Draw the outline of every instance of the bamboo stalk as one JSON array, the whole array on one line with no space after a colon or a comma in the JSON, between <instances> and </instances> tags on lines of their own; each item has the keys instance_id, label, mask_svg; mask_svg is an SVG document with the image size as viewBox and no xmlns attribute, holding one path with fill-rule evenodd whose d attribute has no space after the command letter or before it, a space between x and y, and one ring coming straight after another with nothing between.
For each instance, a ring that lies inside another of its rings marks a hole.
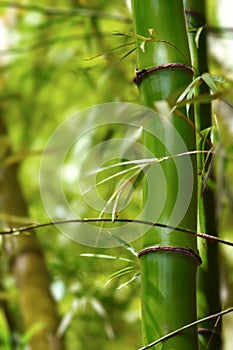
<instances>
[{"instance_id":1,"label":"bamboo stalk","mask_svg":"<svg viewBox=\"0 0 233 350\"><path fill-rule=\"evenodd\" d=\"M22 318L23 327L26 332L32 329L32 327L38 326L38 331L30 338L30 349L35 350L59 350L63 349L63 340L58 337L56 333L59 323L59 317L57 313L56 304L50 290L50 277L45 262L42 250L33 230L28 230L27 234L8 236L4 236L4 246L5 252L9 257L11 262L10 266L19 288L19 301L20 311ZM0 203L1 212L5 215L5 225L13 226L15 227L20 226L20 217L28 217L28 211L20 185L18 178L18 164L6 165L6 158L12 153L10 148L4 159L2 159L0 183L1 192ZM0 117L0 135L7 136L7 131L3 119L3 114Z\"/></svg>"},{"instance_id":2,"label":"bamboo stalk","mask_svg":"<svg viewBox=\"0 0 233 350\"><path fill-rule=\"evenodd\" d=\"M198 246L203 262L198 272L198 299L197 306L198 318L202 318L207 315L215 313L221 310L219 286L219 255L218 246L207 240L202 239L198 239ZM200 75L208 71L207 43L206 42L206 5L204 0L186 0L185 3L188 25L190 30L189 39L192 55L192 60L193 64ZM200 177L199 184L199 197L198 220L199 230L206 233L213 232L217 237L218 227L218 222L216 212L216 205L215 194L208 184L210 180L215 182L212 165L212 154L208 154L208 158L204 155L198 157L198 174L204 174ZM216 325L214 320L209 320L199 327L199 337L200 349L221 350L221 320ZM196 123L199 130L205 134L207 129L212 127L212 112L210 103L202 104L195 103L195 109ZM211 142L210 133L207 133L205 141L197 136L198 149L203 150L210 150L211 146ZM209 89L207 85L203 83L198 89L197 93L209 93ZM197 43L195 40L197 33L202 28L201 33ZM206 181L205 176L208 172L209 179Z\"/></svg>"},{"instance_id":3,"label":"bamboo stalk","mask_svg":"<svg viewBox=\"0 0 233 350\"><path fill-rule=\"evenodd\" d=\"M181 326L193 322L196 318L196 272L199 261L197 253L196 239L189 237L181 232L169 231L158 227L152 229L143 237L143 249L140 254L142 293L142 318L143 344L147 344ZM139 71L135 80L138 86L142 103L155 109L157 101L165 100L173 104L180 92L190 84L193 77L184 14L183 1L174 0L169 2L162 0L145 1L133 0L132 4L135 29L140 46L137 51L137 62ZM178 165L175 161L164 162L159 169L156 165L151 167L147 174L147 185L145 190L146 220L154 220L157 214L157 221L169 225L175 224L176 216L173 211L176 205L181 211L190 179L191 179L193 190L187 210L178 224L182 227L196 231L197 201L196 159L194 155L191 159L191 171L188 171L186 159L181 159ZM186 117L182 118L175 113L169 116L169 127L163 128L160 118L154 118L146 128L152 131L160 130L161 140L159 140L146 131L144 141L146 147L154 156L159 157L195 149L195 131ZM198 350L196 326L166 341L163 348ZM184 143L177 145L177 133ZM186 110L180 108L179 113L185 116ZM183 175L180 179L176 173L180 170ZM189 117L194 124L192 113Z\"/></svg>"}]
</instances>

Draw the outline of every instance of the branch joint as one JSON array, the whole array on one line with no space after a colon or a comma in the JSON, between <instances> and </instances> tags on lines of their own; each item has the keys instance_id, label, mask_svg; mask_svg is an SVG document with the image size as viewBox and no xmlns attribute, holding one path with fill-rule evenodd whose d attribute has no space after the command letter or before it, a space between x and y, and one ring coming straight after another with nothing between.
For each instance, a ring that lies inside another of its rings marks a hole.
<instances>
[{"instance_id":1,"label":"branch joint","mask_svg":"<svg viewBox=\"0 0 233 350\"><path fill-rule=\"evenodd\" d=\"M176 68L185 70L189 72L193 73L193 68L185 64L179 63L167 63L158 66L147 69L142 69L141 71L137 71L134 80L133 80L136 85L139 86L144 78L148 75L157 71L169 69L174 69Z\"/></svg>"}]
</instances>

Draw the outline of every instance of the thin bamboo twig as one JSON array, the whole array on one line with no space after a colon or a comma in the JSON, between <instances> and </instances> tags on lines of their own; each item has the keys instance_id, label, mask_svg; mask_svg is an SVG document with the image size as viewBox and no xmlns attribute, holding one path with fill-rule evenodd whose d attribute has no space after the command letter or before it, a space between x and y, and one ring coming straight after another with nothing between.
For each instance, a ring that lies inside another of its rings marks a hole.
<instances>
[{"instance_id":1,"label":"thin bamboo twig","mask_svg":"<svg viewBox=\"0 0 233 350\"><path fill-rule=\"evenodd\" d=\"M114 224L114 222L125 223L130 223L146 225L148 226L166 228L170 230L182 232L213 241L215 242L224 244L233 247L233 242L219 238L213 235L198 232L183 228L175 227L168 225L160 223L143 220L137 219L125 219L115 218L113 223L112 218L85 218L81 219L70 219L57 221L31 225L23 227L17 228L12 228L8 230L4 231L0 231L0 235L19 234L34 229L65 224L76 223L100 223L108 222Z\"/></svg>"},{"instance_id":2,"label":"thin bamboo twig","mask_svg":"<svg viewBox=\"0 0 233 350\"><path fill-rule=\"evenodd\" d=\"M193 322L178 329L172 332L149 344L138 349L139 350L145 350L149 349L155 345L176 335L182 331L198 324L204 322L208 320L222 316L228 313L233 312L233 307L229 308L220 312L206 317Z\"/></svg>"}]
</instances>

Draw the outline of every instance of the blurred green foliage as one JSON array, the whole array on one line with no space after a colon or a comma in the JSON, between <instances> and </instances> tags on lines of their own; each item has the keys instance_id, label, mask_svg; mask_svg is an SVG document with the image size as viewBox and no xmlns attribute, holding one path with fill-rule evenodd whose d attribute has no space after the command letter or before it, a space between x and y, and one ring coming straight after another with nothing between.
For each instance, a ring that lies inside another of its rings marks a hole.
<instances>
[{"instance_id":1,"label":"blurred green foliage","mask_svg":"<svg viewBox=\"0 0 233 350\"><path fill-rule=\"evenodd\" d=\"M19 1L13 6L0 1L0 28L2 32L2 46L0 52L0 112L5 121L8 131L8 139L0 139L1 153L10 145L15 153L7 161L21 163L20 179L30 212L30 218L25 218L25 223L49 221L40 196L39 181L40 159L49 137L56 127L64 120L80 110L99 103L124 101L131 102L138 102L137 90L133 83L135 55L130 53L134 48L134 39L118 34L132 32L131 17L125 1L120 0L116 3L105 0L99 1L71 0L55 1L51 0L41 1L38 6L31 0L25 2ZM57 228L51 227L37 231L52 278L51 288L57 301L62 320L59 331L65 339L66 349L104 349L113 350L121 348L131 350L140 346L140 287L138 277L126 286L119 287L138 273L137 259L124 247L104 250L83 246L68 239ZM232 131L228 126L232 105L226 107L225 102L216 103L217 124L221 140L216 165L218 175L219 207L221 219L220 224L223 237L232 240L232 185L232 158L233 154ZM0 296L1 304L7 302L9 306L9 315L13 315L15 331L15 341L22 344L23 334L17 302L17 287L8 270L8 257L3 254L1 265L2 289ZM230 291L233 285L231 252L226 249L222 251L223 257L223 280L227 295L224 305L230 305ZM6 315L1 314L1 348L7 349L8 328ZM96 257L80 257L82 253L105 254L133 259L132 263L119 260L100 259ZM112 279L107 283L109 275L129 266L133 267L131 273ZM212 61L213 72L217 74L224 72L224 66L220 59L216 64L216 56ZM79 208L84 218L93 215L85 208ZM94 137L104 139L106 132L104 130ZM71 187L67 195L72 201L74 197ZM117 130L107 130L117 138ZM133 216L137 207L135 203L131 208ZM231 104L233 100L232 93L227 99ZM139 243L135 241L134 246L139 248Z\"/></svg>"}]
</instances>

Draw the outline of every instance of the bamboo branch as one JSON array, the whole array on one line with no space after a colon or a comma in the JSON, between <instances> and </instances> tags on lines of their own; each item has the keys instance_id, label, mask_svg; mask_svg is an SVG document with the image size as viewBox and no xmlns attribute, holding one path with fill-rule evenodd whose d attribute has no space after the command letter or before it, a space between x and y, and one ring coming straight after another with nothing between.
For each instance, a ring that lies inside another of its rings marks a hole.
<instances>
[{"instance_id":1,"label":"bamboo branch","mask_svg":"<svg viewBox=\"0 0 233 350\"><path fill-rule=\"evenodd\" d=\"M187 329L198 324L206 321L212 319L222 316L228 313L233 312L233 307L229 308L220 312L206 317L199 320L193 322L178 329L172 332L149 344L138 349L139 350L145 350L149 349L155 345L176 335L182 331Z\"/></svg>"},{"instance_id":2,"label":"bamboo branch","mask_svg":"<svg viewBox=\"0 0 233 350\"><path fill-rule=\"evenodd\" d=\"M226 240L220 238L210 234L202 233L187 229L178 227L173 227L173 226L160 223L143 220L137 219L124 219L116 218L113 222L112 218L84 218L82 219L70 219L51 222L44 223L40 224L35 224L17 228L13 228L4 231L0 231L0 235L7 235L12 234L16 235L25 232L35 229L52 226L68 224L73 223L94 223L94 222L98 223L102 222L102 223L106 222L114 224L114 222L125 223L131 223L145 225L153 227L167 228L167 229L175 231L182 232L199 237L215 242L224 244L233 247L233 242Z\"/></svg>"}]
</instances>

